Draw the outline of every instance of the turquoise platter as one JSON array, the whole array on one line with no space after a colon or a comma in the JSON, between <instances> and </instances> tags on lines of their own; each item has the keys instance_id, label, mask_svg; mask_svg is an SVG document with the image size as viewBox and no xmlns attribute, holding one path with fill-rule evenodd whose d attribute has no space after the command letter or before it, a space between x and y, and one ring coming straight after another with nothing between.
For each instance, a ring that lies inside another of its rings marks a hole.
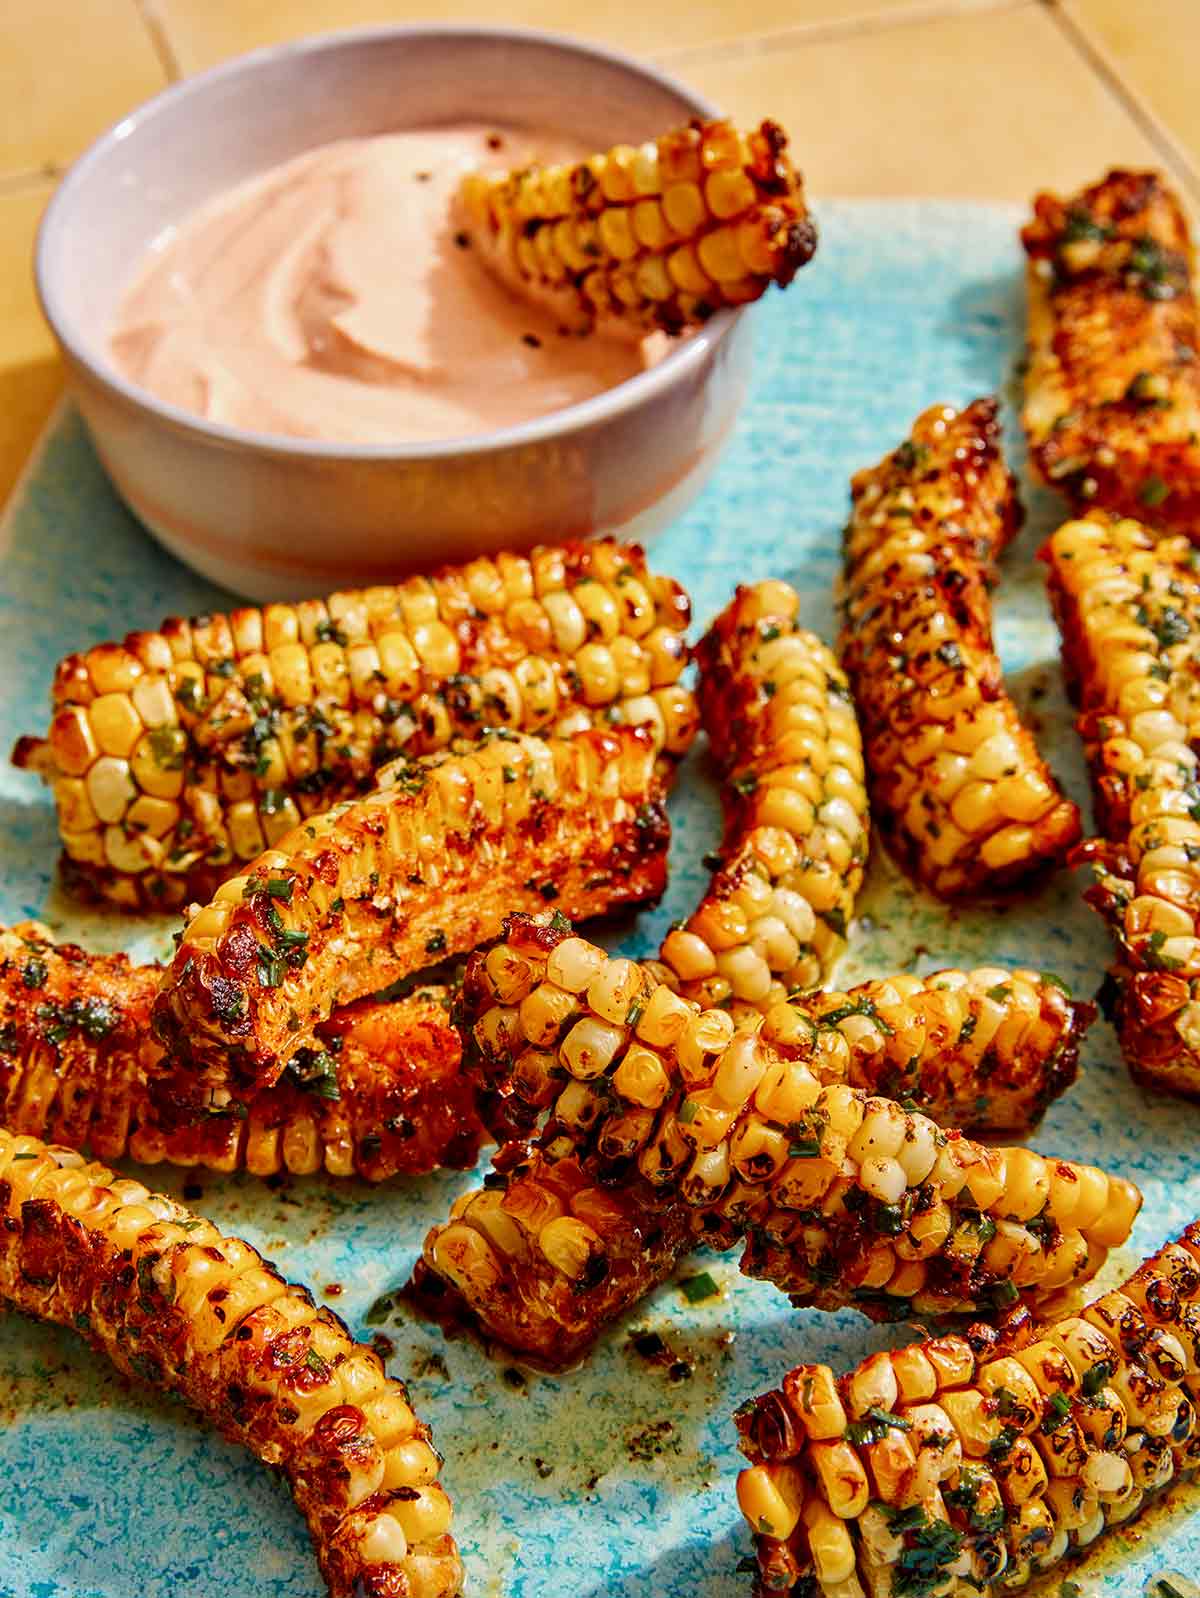
<instances>
[{"instance_id":1,"label":"turquoise platter","mask_svg":"<svg viewBox=\"0 0 1200 1598\"><path fill-rule=\"evenodd\" d=\"M733 1598L751 1587L737 1563L749 1551L732 1492L739 1461L729 1413L803 1358L846 1364L906 1334L855 1318L794 1311L767 1286L740 1281L732 1258L703 1261L721 1292L693 1305L670 1283L609 1332L585 1367L557 1378L524 1373L401 1315L367 1326L369 1306L407 1278L426 1228L471 1179L457 1173L377 1189L317 1179L270 1189L256 1181L159 1170L147 1178L175 1194L195 1182L195 1206L310 1284L361 1335L383 1334L391 1371L406 1378L443 1451L472 1594L497 1598ZM805 621L828 638L849 474L897 443L920 408L1006 388L1023 339L1016 213L962 204L860 203L823 206L821 252L793 291L757 309L758 353L751 397L707 492L651 550L652 561L686 581L702 625L741 581L784 574L802 590ZM302 1524L281 1484L170 1401L119 1379L71 1334L0 1316L0 1598L315 1598L322 1590ZM44 726L52 667L65 651L227 600L161 552L116 502L73 412L57 418L0 528L0 750ZM1109 957L1105 936L1067 873L1012 908L950 913L908 886L876 851L841 984L890 971L976 963L1035 964L1092 993ZM1106 1024L1098 1023L1087 1044L1085 1078L1049 1115L1033 1141L1040 1150L1100 1163L1139 1181L1147 1197L1131 1243L1108 1268L1111 1280L1200 1212L1195 1108L1145 1096L1129 1083ZM998 641L1012 688L1064 782L1083 803L1086 785L1057 666L1057 643L1034 553L1062 506L1030 491L1028 526L1006 558L997 603ZM161 956L173 924L80 911L55 887L56 832L49 795L31 777L0 764L0 919L39 916L85 945ZM1183 1496L1072 1575L1086 1598L1151 1593L1164 1573L1193 1598L1178 1572L1200 1568L1200 1526ZM672 881L662 905L621 929L616 943L631 954L652 952L668 923L695 903L719 820L701 752L690 757L673 798ZM673 1350L672 1364L647 1364L631 1345L631 1334L652 1330Z\"/></svg>"}]
</instances>

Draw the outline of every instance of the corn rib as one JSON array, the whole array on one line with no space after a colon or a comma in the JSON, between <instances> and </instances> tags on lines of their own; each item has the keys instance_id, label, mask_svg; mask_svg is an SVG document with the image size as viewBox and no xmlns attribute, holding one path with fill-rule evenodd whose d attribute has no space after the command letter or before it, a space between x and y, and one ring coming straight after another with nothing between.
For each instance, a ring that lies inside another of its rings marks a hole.
<instances>
[{"instance_id":1,"label":"corn rib","mask_svg":"<svg viewBox=\"0 0 1200 1598\"><path fill-rule=\"evenodd\" d=\"M796 1592L808 1598L996 1598L1075 1557L1111 1527L1129 1521L1152 1496L1200 1464L1196 1401L1200 1387L1200 1226L1195 1224L1145 1262L1124 1285L1074 1314L1039 1323L1026 1309L1015 1310L995 1327L975 1324L962 1335L935 1337L871 1357L840 1378L827 1365L801 1365L787 1374L780 1388L742 1406L735 1418L749 1464L738 1479L738 1500L757 1542L757 1595Z\"/></svg>"},{"instance_id":2,"label":"corn rib","mask_svg":"<svg viewBox=\"0 0 1200 1598\"><path fill-rule=\"evenodd\" d=\"M549 308L571 332L602 331L636 340L656 329L675 334L706 321L716 310L757 300L772 283L785 287L816 250L816 230L805 205L801 179L792 166L783 129L768 121L743 134L727 120L695 122L637 148L623 144L578 163L527 167L507 173L472 172L463 180L458 198L465 239L476 248L488 269L519 293Z\"/></svg>"},{"instance_id":3,"label":"corn rib","mask_svg":"<svg viewBox=\"0 0 1200 1598\"><path fill-rule=\"evenodd\" d=\"M648 730L640 727L583 732L566 741L511 734L486 738L464 755L444 754L385 768L378 791L306 821L224 886L188 923L152 1013L182 1095L226 1087L238 1101L275 1083L299 1047L319 1047L315 1032L334 1009L406 976L435 960L463 954L495 935L514 901L529 909L551 902L580 917L659 897L665 885L668 828Z\"/></svg>"},{"instance_id":4,"label":"corn rib","mask_svg":"<svg viewBox=\"0 0 1200 1598\"><path fill-rule=\"evenodd\" d=\"M740 589L698 646L700 715L722 776L725 837L709 890L693 914L665 938L659 959L683 995L708 1007L728 1002L766 1010L799 987L812 988L826 979L845 942L868 851L868 820L861 743L847 681L826 645L795 624L800 599L786 583L769 581Z\"/></svg>"},{"instance_id":5,"label":"corn rib","mask_svg":"<svg viewBox=\"0 0 1200 1598\"><path fill-rule=\"evenodd\" d=\"M1110 994L1125 1059L1139 1079L1172 1091L1200 1098L1200 874L1200 765L1196 752L1200 721L1197 662L1200 657L1200 557L1183 535L1157 537L1135 521L1097 511L1058 529L1042 552L1050 568L1050 592L1062 635L1066 674L1081 709L1078 724L1085 746L1103 839L1090 841L1080 854L1094 862L1097 880L1086 896L1108 923L1118 947Z\"/></svg>"},{"instance_id":6,"label":"corn rib","mask_svg":"<svg viewBox=\"0 0 1200 1598\"><path fill-rule=\"evenodd\" d=\"M1057 1058L1068 1081L1084 1014L1030 973L943 974L924 985L911 978L795 1000L736 1025L726 1010L699 1011L633 961L612 958L564 930L514 915L498 945L470 961L463 991L464 1044L470 1056L531 1125L542 1108L551 1112L536 1144L504 1147L484 1189L463 1195L426 1241L417 1286L437 1316L471 1319L500 1341L547 1365L579 1356L606 1323L669 1271L682 1248L701 1242L726 1249L744 1238L743 1271L774 1282L799 1305L856 1306L874 1318L968 1310L1023 1289L1034 1295L1093 1274L1108 1248L1125 1238L1141 1200L1135 1188L1098 1171L1016 1150L988 1149L879 1094L897 1087L929 1092L931 1107L952 1107L984 1054L1009 1061Z\"/></svg>"},{"instance_id":7,"label":"corn rib","mask_svg":"<svg viewBox=\"0 0 1200 1598\"><path fill-rule=\"evenodd\" d=\"M398 755L422 756L497 726L558 737L610 721L647 725L658 748L673 759L686 751L698 726L694 697L682 681L691 604L678 583L649 571L639 546L606 540L482 559L394 586L334 594L327 599L163 622L162 628L66 657L56 670L49 737L19 741L13 760L41 772L54 790L68 876L80 889L124 907L173 906L211 898L216 888L306 818L371 788L380 768Z\"/></svg>"},{"instance_id":8,"label":"corn rib","mask_svg":"<svg viewBox=\"0 0 1200 1598\"><path fill-rule=\"evenodd\" d=\"M1078 513L1095 504L1200 539L1200 329L1192 280L1193 254L1187 220L1179 200L1159 173L1115 170L1098 183L1069 198L1040 194L1022 238L1028 256L1029 356L1022 420L1040 476L1067 495Z\"/></svg>"},{"instance_id":9,"label":"corn rib","mask_svg":"<svg viewBox=\"0 0 1200 1598\"><path fill-rule=\"evenodd\" d=\"M53 943L44 928L29 923L0 933L0 1125L111 1161L127 1155L143 1164L200 1165L223 1171L244 1169L255 1175L326 1173L375 1181L448 1167L472 1168L486 1135L479 1118L476 1083L461 1068L461 1043L447 1015L448 990L424 989L393 1003L362 1001L336 1013L320 1030L320 1051L299 1053L275 1088L264 1090L246 1106L213 1111L183 1125L165 1124L150 1091L162 1069L161 1048L150 1034L150 1011L163 969L155 965L133 966L125 956L93 956L74 945Z\"/></svg>"},{"instance_id":10,"label":"corn rib","mask_svg":"<svg viewBox=\"0 0 1200 1598\"><path fill-rule=\"evenodd\" d=\"M451 1504L437 1480L441 1460L407 1401L404 1385L387 1377L377 1353L353 1341L344 1325L303 1287L288 1284L249 1247L178 1204L73 1153L0 1130L0 1299L30 1315L78 1330L123 1372L180 1395L224 1435L283 1472L308 1526L330 1598L450 1598L461 1589L462 1567L450 1530Z\"/></svg>"},{"instance_id":11,"label":"corn rib","mask_svg":"<svg viewBox=\"0 0 1200 1598\"><path fill-rule=\"evenodd\" d=\"M1060 862L1081 834L1078 810L1062 793L1006 692L993 646L988 592L996 557L1020 521L1014 485L1000 454L995 401L981 399L960 413L940 406L921 415L910 438L880 464L855 476L852 486L854 505L845 540L844 621L838 652L854 693L863 732L873 821L901 864L934 893L955 900L1004 891Z\"/></svg>"}]
</instances>

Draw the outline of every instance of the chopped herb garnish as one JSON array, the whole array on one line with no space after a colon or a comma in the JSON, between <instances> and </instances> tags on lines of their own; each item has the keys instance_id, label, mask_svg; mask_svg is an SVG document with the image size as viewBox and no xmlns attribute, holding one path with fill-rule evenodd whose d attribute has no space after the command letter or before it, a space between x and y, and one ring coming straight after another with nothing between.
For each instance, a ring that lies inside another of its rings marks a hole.
<instances>
[{"instance_id":1,"label":"chopped herb garnish","mask_svg":"<svg viewBox=\"0 0 1200 1598\"><path fill-rule=\"evenodd\" d=\"M1141 503L1149 508L1155 508L1163 504L1170 494L1170 487L1158 474L1152 474L1140 486L1137 497Z\"/></svg>"},{"instance_id":2,"label":"chopped herb garnish","mask_svg":"<svg viewBox=\"0 0 1200 1598\"><path fill-rule=\"evenodd\" d=\"M710 1273L704 1272L682 1278L680 1282L681 1291L689 1303L696 1303L718 1295L720 1290L718 1285Z\"/></svg>"},{"instance_id":3,"label":"chopped herb garnish","mask_svg":"<svg viewBox=\"0 0 1200 1598\"><path fill-rule=\"evenodd\" d=\"M998 1435L990 1441L987 1451L987 1459L995 1461L1006 1458L1021 1435L1019 1428L1006 1424Z\"/></svg>"},{"instance_id":4,"label":"chopped herb garnish","mask_svg":"<svg viewBox=\"0 0 1200 1598\"><path fill-rule=\"evenodd\" d=\"M258 977L260 986L273 989L281 986L286 974L287 963L284 957L263 946L259 946L257 953L258 963Z\"/></svg>"},{"instance_id":5,"label":"chopped herb garnish","mask_svg":"<svg viewBox=\"0 0 1200 1598\"><path fill-rule=\"evenodd\" d=\"M861 1417L849 1422L843 1435L845 1440L856 1446L870 1445L883 1440L889 1430L896 1429L905 1432L911 1430L911 1422L877 1406L870 1406Z\"/></svg>"},{"instance_id":6,"label":"chopped herb garnish","mask_svg":"<svg viewBox=\"0 0 1200 1598\"><path fill-rule=\"evenodd\" d=\"M294 880L289 878L268 878L266 885L266 892L272 899L287 903L291 902L294 889Z\"/></svg>"},{"instance_id":7,"label":"chopped herb garnish","mask_svg":"<svg viewBox=\"0 0 1200 1598\"><path fill-rule=\"evenodd\" d=\"M300 1050L287 1064L286 1073L301 1090L328 1101L337 1101L340 1097L336 1058L327 1051Z\"/></svg>"},{"instance_id":8,"label":"chopped herb garnish","mask_svg":"<svg viewBox=\"0 0 1200 1598\"><path fill-rule=\"evenodd\" d=\"M1051 1396L1046 1404L1040 1429L1044 1435L1055 1431L1066 1421L1070 1414L1070 1402L1064 1393L1056 1393Z\"/></svg>"},{"instance_id":9,"label":"chopped herb garnish","mask_svg":"<svg viewBox=\"0 0 1200 1598\"><path fill-rule=\"evenodd\" d=\"M1101 1361L1086 1372L1082 1378L1081 1391L1085 1398L1094 1398L1108 1383L1114 1372L1113 1364L1108 1361Z\"/></svg>"},{"instance_id":10,"label":"chopped herb garnish","mask_svg":"<svg viewBox=\"0 0 1200 1598\"><path fill-rule=\"evenodd\" d=\"M36 958L32 958L25 961L21 968L21 977L24 987L31 990L39 988L46 983L48 972L45 962Z\"/></svg>"}]
</instances>

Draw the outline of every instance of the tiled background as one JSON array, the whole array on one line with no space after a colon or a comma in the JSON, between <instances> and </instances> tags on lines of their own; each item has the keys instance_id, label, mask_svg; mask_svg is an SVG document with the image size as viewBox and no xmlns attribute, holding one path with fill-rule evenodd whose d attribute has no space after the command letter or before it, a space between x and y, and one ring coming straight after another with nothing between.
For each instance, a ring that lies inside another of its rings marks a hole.
<instances>
[{"instance_id":1,"label":"tiled background","mask_svg":"<svg viewBox=\"0 0 1200 1598\"><path fill-rule=\"evenodd\" d=\"M1077 185L1117 162L1166 164L1191 200L1200 203L1200 100L1194 88L1194 63L1200 56L1200 0L612 0L606 5L567 0L442 0L438 7L408 0L150 0L13 0L0 19L0 496L6 495L61 387L61 371L34 297L29 260L37 222L58 174L104 127L169 81L254 46L312 31L382 20L497 20L576 32L656 58L745 119L771 115L787 125L814 195L907 194L1026 200L1036 187Z\"/></svg>"}]
</instances>

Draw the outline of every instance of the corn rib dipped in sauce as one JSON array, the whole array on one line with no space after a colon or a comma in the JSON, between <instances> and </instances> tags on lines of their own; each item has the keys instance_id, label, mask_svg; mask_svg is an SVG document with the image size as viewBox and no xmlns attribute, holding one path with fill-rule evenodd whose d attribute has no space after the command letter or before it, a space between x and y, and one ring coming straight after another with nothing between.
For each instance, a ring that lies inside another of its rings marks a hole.
<instances>
[{"instance_id":1,"label":"corn rib dipped in sauce","mask_svg":"<svg viewBox=\"0 0 1200 1598\"><path fill-rule=\"evenodd\" d=\"M586 157L586 147L560 134L459 125L339 141L305 153L222 194L161 238L126 293L112 332L111 353L121 374L171 404L216 423L253 432L367 445L460 437L513 426L591 398L642 371L668 349L665 336L634 343L573 337L549 312L524 302L482 268L451 202L465 173Z\"/></svg>"}]
</instances>

